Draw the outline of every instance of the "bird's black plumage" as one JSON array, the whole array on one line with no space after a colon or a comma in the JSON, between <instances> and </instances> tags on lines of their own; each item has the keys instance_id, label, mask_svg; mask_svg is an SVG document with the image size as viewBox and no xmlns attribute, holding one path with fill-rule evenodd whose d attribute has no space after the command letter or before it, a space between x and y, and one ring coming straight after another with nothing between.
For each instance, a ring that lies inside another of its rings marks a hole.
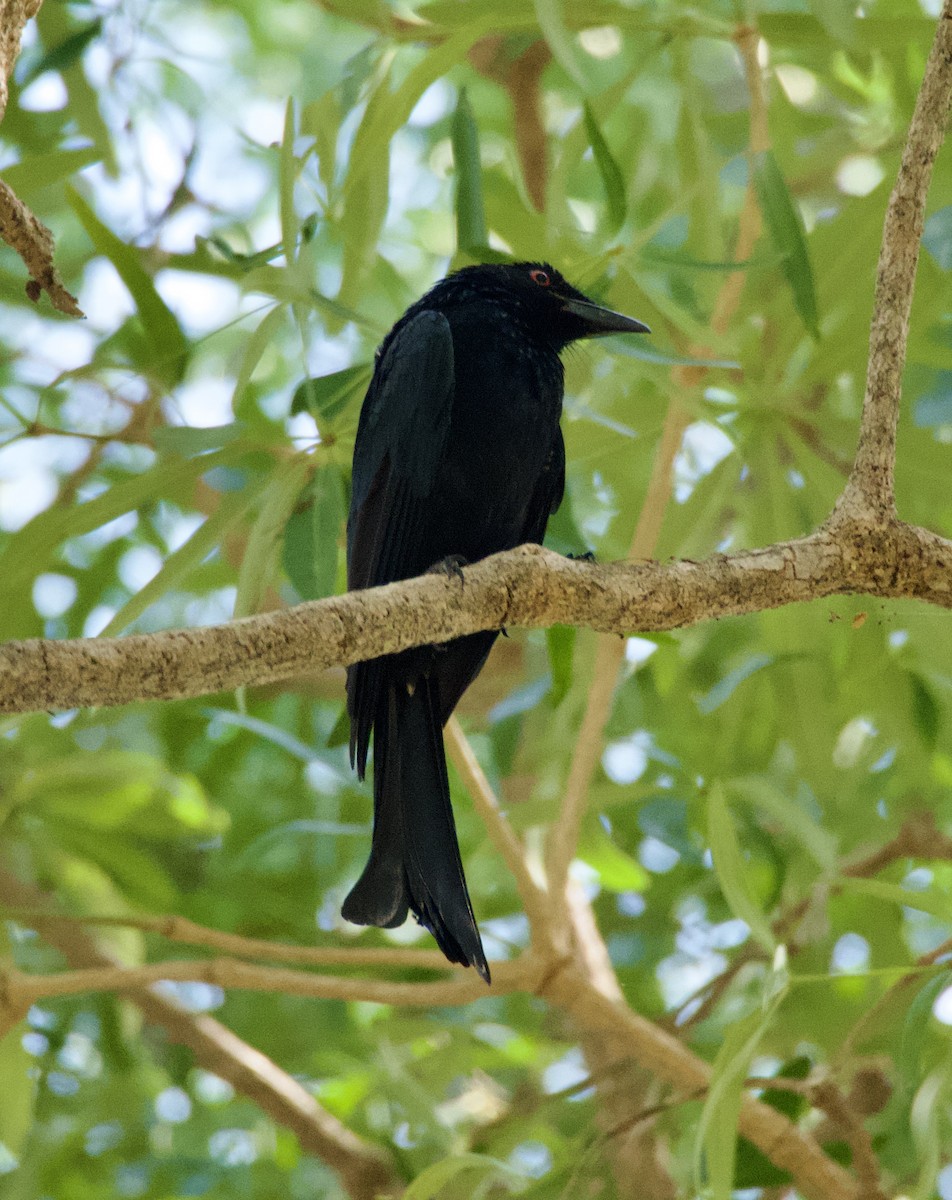
<instances>
[{"instance_id":1,"label":"bird's black plumage","mask_svg":"<svg viewBox=\"0 0 952 1200\"><path fill-rule=\"evenodd\" d=\"M565 456L559 422L564 391L560 351L573 340L607 333L647 331L642 324L594 305L547 263L470 266L441 281L405 313L382 342L360 417L355 447L347 543L349 588L364 588L415 576L452 557L470 562L526 542L540 542L564 491ZM372 733L374 740L374 824L371 854L365 870L343 905L343 916L356 923L392 927L402 923L410 910L432 933L449 961L473 966L489 982L489 972L467 890L455 832L441 730L486 658L498 633L489 631L356 664L347 673L351 758L363 779Z\"/></svg>"}]
</instances>

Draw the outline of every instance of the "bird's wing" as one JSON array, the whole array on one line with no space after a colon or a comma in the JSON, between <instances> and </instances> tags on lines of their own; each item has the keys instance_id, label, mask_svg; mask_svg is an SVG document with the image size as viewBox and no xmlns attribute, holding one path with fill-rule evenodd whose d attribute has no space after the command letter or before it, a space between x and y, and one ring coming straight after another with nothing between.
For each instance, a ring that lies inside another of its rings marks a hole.
<instances>
[{"instance_id":1,"label":"bird's wing","mask_svg":"<svg viewBox=\"0 0 952 1200\"><path fill-rule=\"evenodd\" d=\"M417 573L432 564L415 562L414 536L436 479L451 418L454 387L454 358L450 327L443 314L426 309L403 323L378 362L362 411L355 446L348 538L348 578L351 589L373 586Z\"/></svg>"},{"instance_id":2,"label":"bird's wing","mask_svg":"<svg viewBox=\"0 0 952 1200\"><path fill-rule=\"evenodd\" d=\"M361 413L355 448L348 533L348 587L365 588L413 576L427 569L425 522L451 419L454 388L454 362L451 332L444 315L425 309L402 324L380 358ZM351 718L351 756L362 778L383 677L380 661L358 663L348 671L348 707Z\"/></svg>"}]
</instances>

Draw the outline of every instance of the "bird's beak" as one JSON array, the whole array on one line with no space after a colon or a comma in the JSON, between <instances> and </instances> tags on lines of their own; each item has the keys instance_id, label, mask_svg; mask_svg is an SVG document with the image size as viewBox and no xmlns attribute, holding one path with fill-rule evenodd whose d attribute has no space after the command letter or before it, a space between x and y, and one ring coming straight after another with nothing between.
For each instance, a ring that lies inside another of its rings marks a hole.
<instances>
[{"instance_id":1,"label":"bird's beak","mask_svg":"<svg viewBox=\"0 0 952 1200\"><path fill-rule=\"evenodd\" d=\"M650 333L649 327L640 321L589 302L570 298L563 301L563 310L573 314L583 322L586 328L583 336L594 337L620 333Z\"/></svg>"}]
</instances>

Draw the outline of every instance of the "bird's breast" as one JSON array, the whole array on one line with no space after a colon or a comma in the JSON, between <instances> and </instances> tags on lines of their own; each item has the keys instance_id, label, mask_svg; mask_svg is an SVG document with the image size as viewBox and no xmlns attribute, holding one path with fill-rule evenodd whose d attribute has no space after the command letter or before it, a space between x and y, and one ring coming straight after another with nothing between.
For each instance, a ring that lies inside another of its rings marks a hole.
<instances>
[{"instance_id":1,"label":"bird's breast","mask_svg":"<svg viewBox=\"0 0 952 1200\"><path fill-rule=\"evenodd\" d=\"M466 547L452 551L473 559L522 542L527 516L558 431L563 389L562 367L557 353L529 345L508 331L494 331L476 346L470 337L456 353L453 410L438 492L449 501L444 512L453 516L453 538Z\"/></svg>"}]
</instances>

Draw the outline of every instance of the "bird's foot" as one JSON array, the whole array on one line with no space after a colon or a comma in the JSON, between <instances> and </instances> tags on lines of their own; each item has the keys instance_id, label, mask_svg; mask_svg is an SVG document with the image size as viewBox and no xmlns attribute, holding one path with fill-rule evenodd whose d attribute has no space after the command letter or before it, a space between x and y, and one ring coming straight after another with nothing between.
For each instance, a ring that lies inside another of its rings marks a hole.
<instances>
[{"instance_id":1,"label":"bird's foot","mask_svg":"<svg viewBox=\"0 0 952 1200\"><path fill-rule=\"evenodd\" d=\"M457 578L462 586L464 582L463 567L469 564L467 559L460 555L448 555L428 569L426 574L443 574L448 578Z\"/></svg>"},{"instance_id":2,"label":"bird's foot","mask_svg":"<svg viewBox=\"0 0 952 1200\"><path fill-rule=\"evenodd\" d=\"M570 553L566 555L567 558L574 561L581 561L593 563L596 561L596 557L593 551L586 551L580 554Z\"/></svg>"}]
</instances>

